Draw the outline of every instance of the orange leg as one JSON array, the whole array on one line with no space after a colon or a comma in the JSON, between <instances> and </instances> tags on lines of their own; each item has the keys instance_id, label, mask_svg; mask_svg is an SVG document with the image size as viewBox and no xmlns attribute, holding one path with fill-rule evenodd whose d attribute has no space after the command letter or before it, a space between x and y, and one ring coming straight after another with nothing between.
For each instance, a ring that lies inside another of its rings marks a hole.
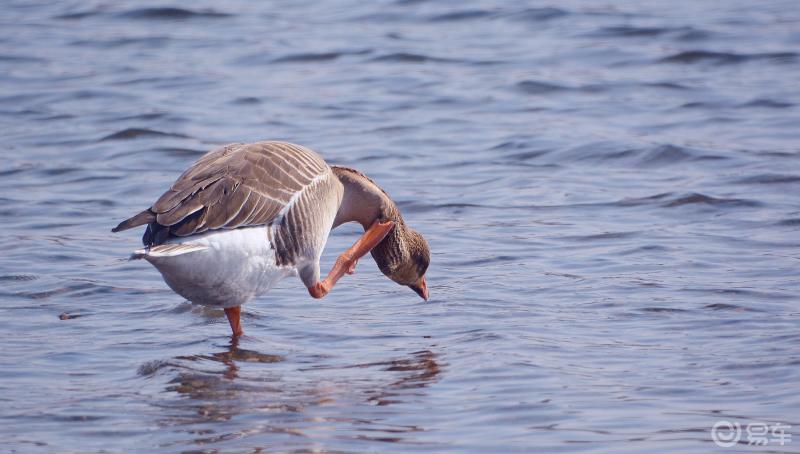
<instances>
[{"instance_id":1,"label":"orange leg","mask_svg":"<svg viewBox=\"0 0 800 454\"><path fill-rule=\"evenodd\" d=\"M358 260L380 243L392 229L394 225L394 221L387 221L383 222L375 221L355 243L338 257L333 267L326 278L308 289L310 294L315 298L321 298L328 294L339 279L345 274L353 274Z\"/></svg>"},{"instance_id":2,"label":"orange leg","mask_svg":"<svg viewBox=\"0 0 800 454\"><path fill-rule=\"evenodd\" d=\"M224 311L231 327L234 338L243 335L244 333L241 326L240 318L241 310L241 306L236 306L229 308L225 308Z\"/></svg>"}]
</instances>

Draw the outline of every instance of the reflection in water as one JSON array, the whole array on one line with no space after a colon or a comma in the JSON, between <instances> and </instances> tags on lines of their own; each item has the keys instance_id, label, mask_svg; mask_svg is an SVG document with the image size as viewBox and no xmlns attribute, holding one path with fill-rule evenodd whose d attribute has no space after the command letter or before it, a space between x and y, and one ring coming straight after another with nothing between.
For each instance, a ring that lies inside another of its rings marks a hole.
<instances>
[{"instance_id":1,"label":"reflection in water","mask_svg":"<svg viewBox=\"0 0 800 454\"><path fill-rule=\"evenodd\" d=\"M399 435L425 430L415 425L387 425L381 421L379 408L406 402L425 396L423 389L438 380L441 370L437 355L429 350L416 351L403 357L382 361L339 366L330 364L303 368L289 362L282 356L240 348L237 340L232 340L227 349L215 353L177 357L171 360L150 362L140 367L139 375L150 376L166 373L176 375L167 382L166 391L178 394L179 399L159 399L154 405L162 409L165 416L158 422L163 427L178 427L177 432L201 436L193 438L192 443L200 445L268 433L290 434L294 436L318 438L333 433L338 438L351 436L355 439L367 439L388 442L410 442ZM237 421L235 430L225 432L225 423L239 416L248 416L259 415L252 423ZM351 374L354 370L359 372L355 379ZM366 415L357 414L360 407Z\"/></svg>"},{"instance_id":2,"label":"reflection in water","mask_svg":"<svg viewBox=\"0 0 800 454\"><path fill-rule=\"evenodd\" d=\"M409 372L396 381L382 388L375 390L367 400L378 405L388 405L402 402L399 398L410 395L405 391L417 388L423 388L436 381L440 368L434 353L429 350L423 350L412 353L409 357L389 361L354 365L345 367L352 368L369 368L376 367L389 372Z\"/></svg>"},{"instance_id":3,"label":"reflection in water","mask_svg":"<svg viewBox=\"0 0 800 454\"><path fill-rule=\"evenodd\" d=\"M237 373L238 369L236 361L242 362L263 363L274 363L283 361L283 356L277 355L265 354L251 350L241 349L238 347L239 339L232 336L229 348L225 351L214 353L210 356L202 355L179 357L176 359L192 361L203 360L218 361L225 365L226 369L223 373L223 377L229 379L233 379L238 377Z\"/></svg>"}]
</instances>

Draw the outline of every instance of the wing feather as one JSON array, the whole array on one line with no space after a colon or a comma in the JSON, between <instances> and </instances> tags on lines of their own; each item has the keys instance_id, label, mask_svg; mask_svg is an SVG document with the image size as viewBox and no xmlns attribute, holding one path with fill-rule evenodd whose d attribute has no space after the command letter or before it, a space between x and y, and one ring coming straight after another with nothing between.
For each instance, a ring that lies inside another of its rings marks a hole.
<instances>
[{"instance_id":1,"label":"wing feather","mask_svg":"<svg viewBox=\"0 0 800 454\"><path fill-rule=\"evenodd\" d=\"M330 169L321 157L307 148L282 142L260 142L251 144L232 144L210 152L202 157L183 173L153 205L149 210L153 215L144 239L145 245L160 244L170 236L186 236L214 229L228 229L273 223L278 215L285 211L295 195L303 190Z\"/></svg>"}]
</instances>

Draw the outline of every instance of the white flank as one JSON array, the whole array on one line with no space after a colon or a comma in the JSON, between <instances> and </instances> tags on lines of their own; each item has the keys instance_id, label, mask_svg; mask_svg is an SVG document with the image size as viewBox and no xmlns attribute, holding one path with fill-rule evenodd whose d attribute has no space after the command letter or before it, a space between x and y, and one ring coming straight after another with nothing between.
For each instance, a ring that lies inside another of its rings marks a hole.
<instances>
[{"instance_id":1,"label":"white flank","mask_svg":"<svg viewBox=\"0 0 800 454\"><path fill-rule=\"evenodd\" d=\"M274 250L270 247L266 225L228 230L221 230L169 240L167 244L137 251L133 255L138 253L160 271L165 281L176 293L197 304L220 307L231 307L243 304L253 298L266 292L278 281L296 272L295 267L280 267L276 265Z\"/></svg>"}]
</instances>

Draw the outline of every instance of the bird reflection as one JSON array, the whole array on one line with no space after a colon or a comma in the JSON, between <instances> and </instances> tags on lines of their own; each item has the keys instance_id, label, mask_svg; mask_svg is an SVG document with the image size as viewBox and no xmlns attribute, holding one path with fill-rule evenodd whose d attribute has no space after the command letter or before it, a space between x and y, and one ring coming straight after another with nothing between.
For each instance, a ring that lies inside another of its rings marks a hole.
<instances>
[{"instance_id":1,"label":"bird reflection","mask_svg":"<svg viewBox=\"0 0 800 454\"><path fill-rule=\"evenodd\" d=\"M375 412L369 408L383 407L424 397L426 387L438 380L442 371L437 354L430 350L422 350L384 361L346 365L314 364L307 368L292 367L283 356L241 348L236 338L224 350L208 354L181 356L171 360L148 363L140 368L140 374L151 376L157 373L174 374L165 389L178 395L183 399L163 399L155 404L168 410L161 424L168 426L192 427L180 430L203 435L192 442L203 445L231 437L231 433L213 435L220 426L208 424L231 420L238 415L259 415L257 426L241 427L236 436L252 435L256 433L276 433L309 436L309 432L328 431L343 424L357 434L353 438L373 437L378 431L391 435L384 441L401 441L403 433L417 432L424 429L416 426L389 426L378 415L373 419L357 415L352 412ZM372 369L355 381L344 369Z\"/></svg>"},{"instance_id":2,"label":"bird reflection","mask_svg":"<svg viewBox=\"0 0 800 454\"><path fill-rule=\"evenodd\" d=\"M426 387L435 381L440 373L440 368L434 353L429 350L422 350L411 354L408 358L403 358L390 361L352 366L353 367L384 367L384 371L395 372L409 372L400 378L384 387L376 390L368 400L378 405L388 405L402 402L401 397L408 394L399 391Z\"/></svg>"}]
</instances>

